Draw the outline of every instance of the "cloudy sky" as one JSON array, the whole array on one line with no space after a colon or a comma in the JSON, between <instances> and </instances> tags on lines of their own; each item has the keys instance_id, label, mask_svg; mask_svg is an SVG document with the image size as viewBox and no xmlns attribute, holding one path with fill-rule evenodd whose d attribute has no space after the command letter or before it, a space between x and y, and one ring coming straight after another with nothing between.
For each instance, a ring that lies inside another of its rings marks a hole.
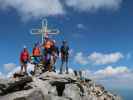
<instances>
[{"instance_id":1,"label":"cloudy sky","mask_svg":"<svg viewBox=\"0 0 133 100\"><path fill-rule=\"evenodd\" d=\"M6 75L10 75L12 71L15 72L19 65L19 56L24 44L28 47L29 51L31 52L33 45L34 41L41 41L41 36L30 35L30 30L33 28L40 28L41 24L41 18L47 18L49 22L49 28L58 28L61 34L57 36L51 36L56 40L58 45L60 46L63 39L67 40L69 44L71 49L69 66L73 69L79 69L86 70L86 72L89 76L99 80L105 83L124 83L118 86L120 86L125 88L129 88L133 82L133 67L132 69L133 63L133 27L132 29L133 23L133 11L132 13L133 5L132 7L133 1L131 0L0 0L0 39L1 49L0 56L1 54L0 67L0 76L2 77ZM60 59L57 64L60 65Z\"/></svg>"}]
</instances>

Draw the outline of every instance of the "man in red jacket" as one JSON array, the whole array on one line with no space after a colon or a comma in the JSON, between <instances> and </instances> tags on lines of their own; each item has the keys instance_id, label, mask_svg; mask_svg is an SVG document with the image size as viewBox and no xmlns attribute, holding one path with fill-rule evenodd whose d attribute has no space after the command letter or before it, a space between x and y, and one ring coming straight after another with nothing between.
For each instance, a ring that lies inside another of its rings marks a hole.
<instances>
[{"instance_id":1,"label":"man in red jacket","mask_svg":"<svg viewBox=\"0 0 133 100\"><path fill-rule=\"evenodd\" d=\"M20 57L21 69L20 73L22 74L23 73L23 69L24 69L24 73L27 74L27 64L29 61L29 57L30 59L29 54L29 53L26 47L24 45L24 48L22 52L21 53Z\"/></svg>"}]
</instances>

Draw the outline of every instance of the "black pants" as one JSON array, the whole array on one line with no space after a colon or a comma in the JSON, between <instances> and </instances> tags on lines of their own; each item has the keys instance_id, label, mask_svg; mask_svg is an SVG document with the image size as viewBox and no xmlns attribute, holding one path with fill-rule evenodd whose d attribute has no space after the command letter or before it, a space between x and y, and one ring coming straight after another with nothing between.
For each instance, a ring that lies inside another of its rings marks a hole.
<instances>
[{"instance_id":1,"label":"black pants","mask_svg":"<svg viewBox=\"0 0 133 100\"><path fill-rule=\"evenodd\" d=\"M60 72L62 75L62 70L65 63L66 63L66 73L68 73L68 55L63 55L61 58L61 63Z\"/></svg>"}]
</instances>

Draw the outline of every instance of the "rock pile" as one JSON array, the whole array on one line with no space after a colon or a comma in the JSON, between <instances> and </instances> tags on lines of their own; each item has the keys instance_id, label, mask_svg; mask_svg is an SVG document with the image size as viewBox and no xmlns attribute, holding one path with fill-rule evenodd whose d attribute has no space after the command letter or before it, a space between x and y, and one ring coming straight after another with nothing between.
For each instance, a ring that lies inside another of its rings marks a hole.
<instances>
[{"instance_id":1,"label":"rock pile","mask_svg":"<svg viewBox=\"0 0 133 100\"><path fill-rule=\"evenodd\" d=\"M19 79L4 80L0 80L0 100L120 100L122 99L118 96L106 91L104 87L100 85L96 85L92 80L88 79L82 81L77 77L73 75L66 74L60 75L53 72L46 72L36 77L34 76L35 77L26 76Z\"/></svg>"}]
</instances>

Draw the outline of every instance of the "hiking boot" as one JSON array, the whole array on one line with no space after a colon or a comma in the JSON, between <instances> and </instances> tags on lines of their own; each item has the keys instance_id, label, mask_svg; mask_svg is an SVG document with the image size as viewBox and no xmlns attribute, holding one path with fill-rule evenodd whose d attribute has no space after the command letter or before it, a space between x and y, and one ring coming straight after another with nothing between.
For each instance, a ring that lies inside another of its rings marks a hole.
<instances>
[{"instance_id":1,"label":"hiking boot","mask_svg":"<svg viewBox=\"0 0 133 100\"><path fill-rule=\"evenodd\" d=\"M69 74L69 72L66 72L66 74Z\"/></svg>"},{"instance_id":2,"label":"hiking boot","mask_svg":"<svg viewBox=\"0 0 133 100\"><path fill-rule=\"evenodd\" d=\"M59 74L62 74L62 72L59 72Z\"/></svg>"},{"instance_id":3,"label":"hiking boot","mask_svg":"<svg viewBox=\"0 0 133 100\"><path fill-rule=\"evenodd\" d=\"M26 72L25 71L24 76L28 76L28 73Z\"/></svg>"},{"instance_id":4,"label":"hiking boot","mask_svg":"<svg viewBox=\"0 0 133 100\"><path fill-rule=\"evenodd\" d=\"M30 71L30 73L33 77L35 74L35 72L34 71Z\"/></svg>"}]
</instances>

